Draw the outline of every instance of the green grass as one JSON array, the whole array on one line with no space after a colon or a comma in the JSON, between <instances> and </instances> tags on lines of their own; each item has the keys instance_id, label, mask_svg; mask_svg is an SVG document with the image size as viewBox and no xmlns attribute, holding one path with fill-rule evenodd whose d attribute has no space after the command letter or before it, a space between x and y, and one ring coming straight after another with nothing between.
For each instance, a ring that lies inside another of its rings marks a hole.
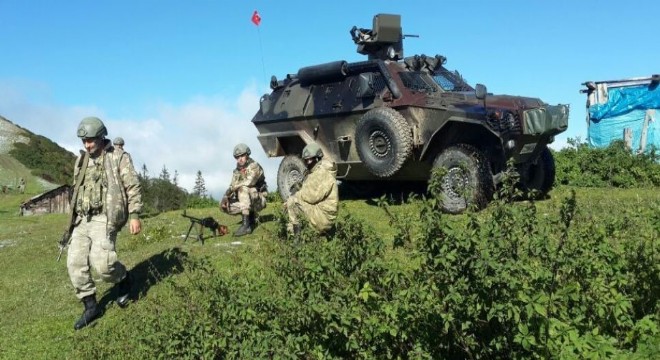
<instances>
[{"instance_id":1,"label":"green grass","mask_svg":"<svg viewBox=\"0 0 660 360\"><path fill-rule=\"evenodd\" d=\"M240 219L223 214L216 208L188 210L188 215L199 217L212 216L221 223L229 226L230 235L207 239L203 245L194 239L195 228L186 242L182 241L190 223L179 211L166 213L143 220L143 233L131 237L125 228L118 237L118 252L120 260L130 269L136 269L139 300L123 310L113 304L114 296L111 285L97 281L99 301L106 306L104 316L90 328L75 332L72 325L82 312L82 306L75 296L67 275L65 254L57 263L57 244L68 216L61 214L22 217L18 216L18 205L31 195L0 194L0 295L0 359L24 359L69 358L74 356L76 347L79 342L104 333L107 329L121 329L124 323L136 323L128 320L138 318L151 311L151 299L172 297L171 287L162 285L167 282L181 284L191 280L181 266L181 258L206 258L220 271L239 276L246 271L259 271L269 259L269 251L276 229L275 214L281 206L280 202L269 205L261 214L264 221L251 235L239 238L232 238L230 234L238 228ZM580 210L579 221L605 222L622 221L629 214L652 214L660 203L659 189L638 189L580 188L560 187L551 192L551 198L537 203L539 216L557 216L561 200L569 196L571 191L575 189ZM389 244L395 232L384 213L373 201L351 200L342 202L341 211L350 213L367 224ZM394 214L414 216L420 204L414 202L390 207ZM459 225L467 220L467 215L451 216L451 222ZM124 349L116 348L117 358L125 358ZM619 231L635 232L639 229L621 226ZM405 260L405 251L391 254ZM210 235L206 228L203 234Z\"/></svg>"},{"instance_id":2,"label":"green grass","mask_svg":"<svg viewBox=\"0 0 660 360\"><path fill-rule=\"evenodd\" d=\"M56 187L58 185L46 183L47 182L32 175L30 169L29 169L9 155L4 154L0 154L0 190L3 185L8 187L8 194L17 194L17 186L20 178L26 179L26 185L25 194L19 197L20 199L19 204L33 196L46 190ZM5 206L1 205L0 211Z\"/></svg>"}]
</instances>

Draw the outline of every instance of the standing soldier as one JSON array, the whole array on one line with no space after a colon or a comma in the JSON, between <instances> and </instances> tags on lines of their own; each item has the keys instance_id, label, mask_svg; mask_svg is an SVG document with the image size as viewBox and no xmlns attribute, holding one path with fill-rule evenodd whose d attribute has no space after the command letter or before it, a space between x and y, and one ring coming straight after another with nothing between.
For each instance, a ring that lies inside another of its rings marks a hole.
<instances>
[{"instance_id":1,"label":"standing soldier","mask_svg":"<svg viewBox=\"0 0 660 360\"><path fill-rule=\"evenodd\" d=\"M141 230L141 223L138 216L142 209L141 188L130 155L122 150L113 147L105 137L107 133L106 127L101 120L95 117L86 117L78 125L77 136L82 140L85 150L77 160L74 169L74 195L71 201L72 210L76 215L67 256L67 266L70 279L76 291L76 296L84 303L84 312L73 328L77 330L88 325L102 313L95 296L96 288L90 272L92 267L104 281L117 284L119 296L115 302L122 308L128 305L131 279L125 266L118 261L115 246L117 234L128 220L130 234L138 234Z\"/></svg>"},{"instance_id":2,"label":"standing soldier","mask_svg":"<svg viewBox=\"0 0 660 360\"><path fill-rule=\"evenodd\" d=\"M309 171L299 190L289 197L284 205L287 211L289 218L287 229L289 233L296 235L300 232L299 216L304 214L312 226L319 232L325 232L331 228L336 218L338 209L338 188L336 182L337 167L335 163L330 160L323 159L323 151L317 143L310 143L303 149L302 157Z\"/></svg>"},{"instance_id":3,"label":"standing soldier","mask_svg":"<svg viewBox=\"0 0 660 360\"><path fill-rule=\"evenodd\" d=\"M123 138L121 137L116 137L113 141L113 145L117 148L121 150L125 150L123 148L125 143Z\"/></svg>"},{"instance_id":4,"label":"standing soldier","mask_svg":"<svg viewBox=\"0 0 660 360\"><path fill-rule=\"evenodd\" d=\"M242 224L233 235L237 237L251 233L255 225L256 214L266 206L267 187L264 172L261 166L249 156L251 153L250 149L246 144L240 143L234 147L233 155L236 160L237 165L233 172L231 182L220 203L221 210L231 215L242 214Z\"/></svg>"}]
</instances>

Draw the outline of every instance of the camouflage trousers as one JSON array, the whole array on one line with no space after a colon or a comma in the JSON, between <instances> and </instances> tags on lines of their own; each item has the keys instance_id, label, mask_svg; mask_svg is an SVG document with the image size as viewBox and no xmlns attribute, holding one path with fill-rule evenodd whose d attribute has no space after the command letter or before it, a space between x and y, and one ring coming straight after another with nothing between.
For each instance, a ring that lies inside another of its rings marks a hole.
<instances>
[{"instance_id":1,"label":"camouflage trousers","mask_svg":"<svg viewBox=\"0 0 660 360\"><path fill-rule=\"evenodd\" d=\"M116 231L107 231L107 219L104 213L87 218L83 218L74 229L72 233L67 255L67 265L69 277L79 299L96 293L96 287L91 272L92 267L104 282L119 283L127 274L125 266L118 261L115 249L115 244L117 235Z\"/></svg>"},{"instance_id":2,"label":"camouflage trousers","mask_svg":"<svg viewBox=\"0 0 660 360\"><path fill-rule=\"evenodd\" d=\"M300 224L300 216L305 216L309 222L317 231L322 232L331 228L332 224L331 220L327 216L319 207L318 205L312 204L302 201L295 196L290 196L287 200L285 204L289 220L287 226L287 230L289 233L293 233L293 227Z\"/></svg>"},{"instance_id":3,"label":"camouflage trousers","mask_svg":"<svg viewBox=\"0 0 660 360\"><path fill-rule=\"evenodd\" d=\"M237 193L237 201L230 202L227 210L227 214L234 215L240 214L245 215L249 215L250 211L257 213L266 207L266 200L265 193L259 192L255 187L241 187Z\"/></svg>"}]
</instances>

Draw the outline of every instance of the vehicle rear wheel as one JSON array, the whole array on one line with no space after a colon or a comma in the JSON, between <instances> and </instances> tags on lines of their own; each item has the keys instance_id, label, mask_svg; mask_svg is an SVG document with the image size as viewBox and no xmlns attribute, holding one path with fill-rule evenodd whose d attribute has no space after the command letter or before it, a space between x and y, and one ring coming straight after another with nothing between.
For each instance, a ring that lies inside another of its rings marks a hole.
<instances>
[{"instance_id":1,"label":"vehicle rear wheel","mask_svg":"<svg viewBox=\"0 0 660 360\"><path fill-rule=\"evenodd\" d=\"M536 162L525 165L521 176L522 188L528 196L537 199L541 199L546 197L549 191L553 188L555 180L555 164L553 156L547 145L541 152Z\"/></svg>"},{"instance_id":2,"label":"vehicle rear wheel","mask_svg":"<svg viewBox=\"0 0 660 360\"><path fill-rule=\"evenodd\" d=\"M389 177L398 172L411 154L412 146L412 133L410 127L404 117L396 110L386 107L381 107L370 110L361 117L356 126L356 150L361 160L369 171L378 177L384 178Z\"/></svg>"},{"instance_id":3,"label":"vehicle rear wheel","mask_svg":"<svg viewBox=\"0 0 660 360\"><path fill-rule=\"evenodd\" d=\"M282 161L279 166L277 180L278 190L283 201L292 195L292 186L303 181L307 171L306 165L302 159L295 155L287 155Z\"/></svg>"},{"instance_id":4,"label":"vehicle rear wheel","mask_svg":"<svg viewBox=\"0 0 660 360\"><path fill-rule=\"evenodd\" d=\"M442 179L439 187L443 211L454 214L462 213L472 204L478 209L484 208L492 198L494 190L493 179L489 163L481 151L471 145L463 144L456 144L442 151L436 158L433 164L433 168L445 168L446 174Z\"/></svg>"}]
</instances>

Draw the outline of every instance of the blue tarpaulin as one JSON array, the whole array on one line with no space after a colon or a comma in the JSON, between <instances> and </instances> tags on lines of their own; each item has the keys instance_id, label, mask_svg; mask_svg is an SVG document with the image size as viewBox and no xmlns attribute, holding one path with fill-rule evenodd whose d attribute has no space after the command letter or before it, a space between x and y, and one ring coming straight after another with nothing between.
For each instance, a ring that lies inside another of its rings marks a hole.
<instances>
[{"instance_id":1,"label":"blue tarpaulin","mask_svg":"<svg viewBox=\"0 0 660 360\"><path fill-rule=\"evenodd\" d=\"M644 123L648 119L645 149L649 150L652 145L660 150L660 122L658 118L660 114L660 86L652 86L645 84L626 87L613 87L608 89L608 102L601 104L594 104L588 107L590 121L588 133L588 141L590 145L598 147L605 147L615 140L622 140L624 129L629 128L632 132L632 149L639 149Z\"/></svg>"}]
</instances>

